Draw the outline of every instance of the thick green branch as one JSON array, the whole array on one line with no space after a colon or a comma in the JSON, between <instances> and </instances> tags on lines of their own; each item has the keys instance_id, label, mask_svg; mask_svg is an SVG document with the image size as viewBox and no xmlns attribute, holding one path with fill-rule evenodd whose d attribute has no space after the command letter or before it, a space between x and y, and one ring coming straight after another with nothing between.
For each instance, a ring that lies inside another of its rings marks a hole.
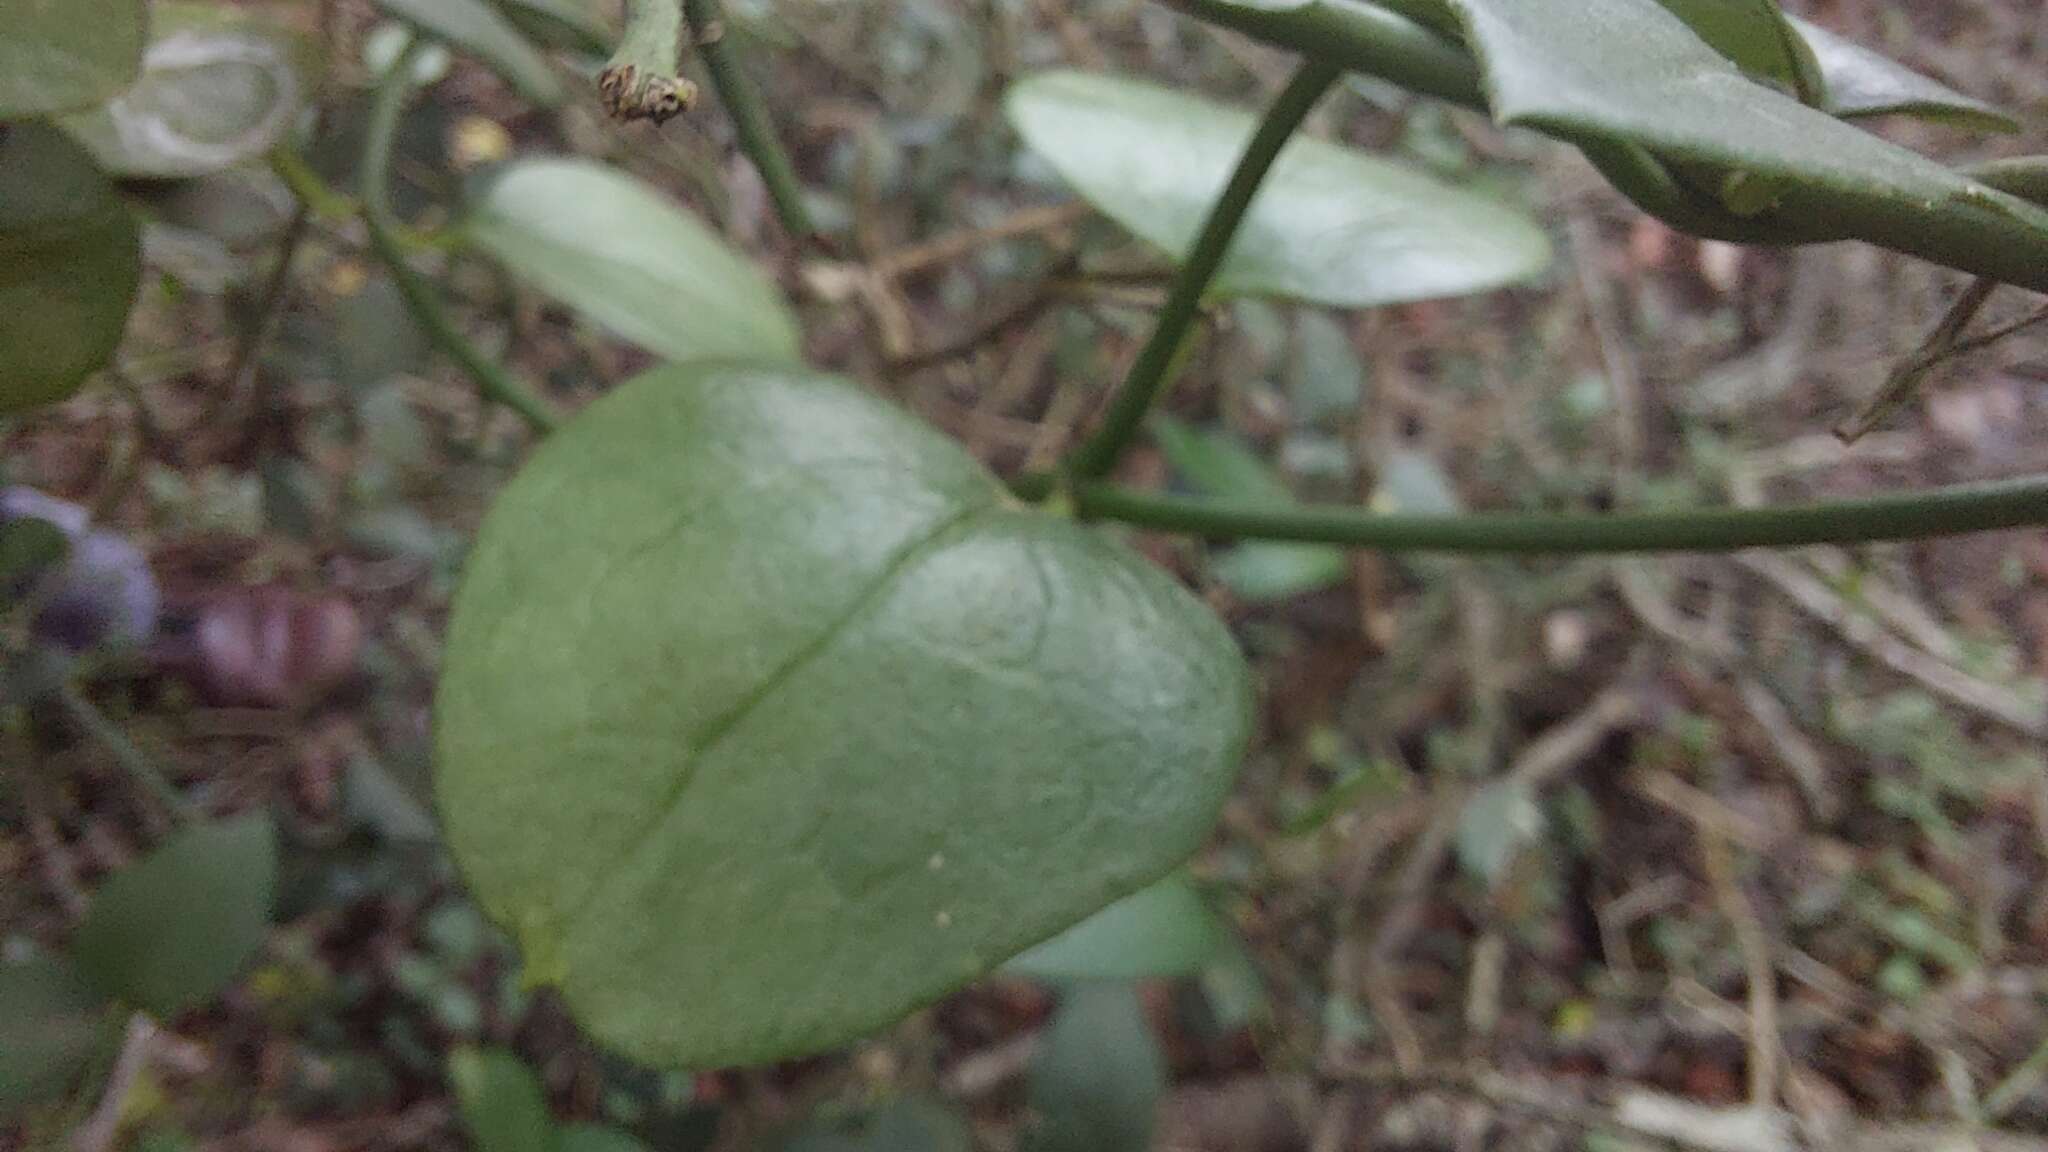
<instances>
[{"instance_id":1,"label":"thick green branch","mask_svg":"<svg viewBox=\"0 0 2048 1152\"><path fill-rule=\"evenodd\" d=\"M785 230L800 240L813 239L817 234L792 163L781 144L760 94L744 74L725 39L720 0L684 0L684 8L713 86L733 119L740 146L760 173Z\"/></svg>"},{"instance_id":2,"label":"thick green branch","mask_svg":"<svg viewBox=\"0 0 2048 1152\"><path fill-rule=\"evenodd\" d=\"M687 110L696 101L697 86L680 76L681 46L683 27L680 0L629 0L624 34L597 82L607 113L620 120L648 119L658 124Z\"/></svg>"},{"instance_id":3,"label":"thick green branch","mask_svg":"<svg viewBox=\"0 0 2048 1152\"><path fill-rule=\"evenodd\" d=\"M547 402L465 338L445 312L433 289L409 266L388 201L390 161L398 124L411 89L411 74L422 42L413 40L379 83L370 117L361 172L364 219L373 248L390 273L408 307L436 345L454 359L477 384L485 397L513 409L538 432L550 432L560 424L560 416Z\"/></svg>"},{"instance_id":4,"label":"thick green branch","mask_svg":"<svg viewBox=\"0 0 2048 1152\"><path fill-rule=\"evenodd\" d=\"M1153 332L1137 358L1097 433L1077 450L1068 465L1071 473L1084 479L1106 475L1141 428L1145 416L1166 385L1200 311L1201 303L1264 179L1284 146L1342 71L1336 63L1306 59L1265 115L1219 199L1213 205L1193 248L1174 281Z\"/></svg>"},{"instance_id":5,"label":"thick green branch","mask_svg":"<svg viewBox=\"0 0 2048 1152\"><path fill-rule=\"evenodd\" d=\"M1236 0L1166 0L1171 5L1200 20L1247 34L1361 73L1377 76L1410 90L1482 111L1486 108L1478 64L1462 45L1409 17L1373 3L1295 5L1275 7L1247 5Z\"/></svg>"},{"instance_id":6,"label":"thick green branch","mask_svg":"<svg viewBox=\"0 0 2048 1152\"><path fill-rule=\"evenodd\" d=\"M1550 515L1495 513L1442 516L1379 515L1361 507L1308 505L1280 508L1229 504L1139 491L1102 483L1083 483L1068 493L1078 517L1222 539L1251 539L1331 544L1388 551L1494 554L1704 552L1919 539L2048 524L2048 475L1819 504L1618 514Z\"/></svg>"},{"instance_id":7,"label":"thick green branch","mask_svg":"<svg viewBox=\"0 0 2048 1152\"><path fill-rule=\"evenodd\" d=\"M2048 292L2048 222L2032 209L2048 194L2048 181L2037 158L1965 172L1983 183L1937 202L1851 185L1822 186L1795 181L1768 187L1769 203L1752 216L1734 213L1707 200L1723 180L1745 177L1738 169L1652 152L1637 144L1594 138L1561 123L1531 122L1527 126L1577 145L1616 187L1642 208L1680 229L1709 238L1772 245L1801 245L1853 239L2038 292ZM1391 80L1415 91L1482 109L1486 103L1479 62L1463 42L1450 8L1439 0L1325 0L1310 4L1231 3L1224 0L1164 0L1182 11L1308 57Z\"/></svg>"}]
</instances>

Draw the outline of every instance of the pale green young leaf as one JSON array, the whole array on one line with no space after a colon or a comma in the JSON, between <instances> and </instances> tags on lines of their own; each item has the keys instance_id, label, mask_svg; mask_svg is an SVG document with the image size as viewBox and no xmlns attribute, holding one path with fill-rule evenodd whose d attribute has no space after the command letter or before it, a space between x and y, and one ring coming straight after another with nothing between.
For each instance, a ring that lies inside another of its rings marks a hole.
<instances>
[{"instance_id":1,"label":"pale green young leaf","mask_svg":"<svg viewBox=\"0 0 2048 1152\"><path fill-rule=\"evenodd\" d=\"M1074 986L1064 997L1027 1080L1027 1098L1035 1122L1022 1141L1025 1152L1131 1152L1149 1147L1157 1103L1167 1084L1164 1061L1134 986L1128 983L1094 983Z\"/></svg>"},{"instance_id":2,"label":"pale green young leaf","mask_svg":"<svg viewBox=\"0 0 2048 1152\"><path fill-rule=\"evenodd\" d=\"M542 158L519 161L492 178L473 207L467 231L471 240L546 294L580 311L621 336L673 361L736 358L783 361L798 359L798 327L775 285L749 260L657 190L616 169L583 160Z\"/></svg>"},{"instance_id":3,"label":"pale green young leaf","mask_svg":"<svg viewBox=\"0 0 2048 1152\"><path fill-rule=\"evenodd\" d=\"M1408 168L1305 136L1284 149L1253 203L1210 291L1216 295L1275 295L1342 307L1359 307L1468 294L1530 279L1546 268L1551 252L1544 233L1515 209L1475 193L1452 187ZM1090 203L1136 235L1178 259L1186 256L1256 126L1250 113L1131 78L1051 71L1015 85L1005 101L1009 118L1029 145Z\"/></svg>"}]
</instances>

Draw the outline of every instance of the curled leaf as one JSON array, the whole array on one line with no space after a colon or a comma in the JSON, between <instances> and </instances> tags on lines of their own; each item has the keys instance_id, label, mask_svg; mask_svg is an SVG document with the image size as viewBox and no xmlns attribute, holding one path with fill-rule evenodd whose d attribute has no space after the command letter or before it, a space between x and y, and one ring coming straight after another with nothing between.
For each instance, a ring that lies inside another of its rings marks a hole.
<instances>
[{"instance_id":1,"label":"curled leaf","mask_svg":"<svg viewBox=\"0 0 2048 1152\"><path fill-rule=\"evenodd\" d=\"M292 126L308 87L301 58L290 35L276 25L233 9L176 3L158 4L140 78L101 108L63 119L64 127L92 151L104 169L124 177L165 178L192 176L227 168L270 151Z\"/></svg>"}]
</instances>

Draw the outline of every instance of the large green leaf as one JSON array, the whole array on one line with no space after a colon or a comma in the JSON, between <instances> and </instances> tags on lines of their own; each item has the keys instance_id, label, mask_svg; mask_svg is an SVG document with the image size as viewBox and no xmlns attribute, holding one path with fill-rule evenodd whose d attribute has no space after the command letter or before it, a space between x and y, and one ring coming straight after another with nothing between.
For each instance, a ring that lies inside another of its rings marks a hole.
<instances>
[{"instance_id":1,"label":"large green leaf","mask_svg":"<svg viewBox=\"0 0 2048 1152\"><path fill-rule=\"evenodd\" d=\"M853 385L787 368L677 366L626 383L545 442L484 523L456 601L437 706L437 795L450 846L482 905L519 940L531 979L554 985L597 1040L653 1064L699 1067L772 1059L823 1049L893 1021L1166 873L1199 845L1231 783L1247 732L1248 684L1241 657L1221 623L1161 571L1083 527L1015 507L997 483L948 439Z\"/></svg>"},{"instance_id":2,"label":"large green leaf","mask_svg":"<svg viewBox=\"0 0 2048 1152\"><path fill-rule=\"evenodd\" d=\"M2019 122L2001 109L1963 94L1871 50L1813 24L1793 18L1792 22L1817 61L1824 80L1825 109L1838 116L1850 117L1892 114L1907 114L1929 119L1948 120L1980 130L2017 131Z\"/></svg>"},{"instance_id":3,"label":"large green leaf","mask_svg":"<svg viewBox=\"0 0 2048 1152\"><path fill-rule=\"evenodd\" d=\"M500 1048L466 1048L453 1053L449 1061L449 1074L462 1118L477 1152L555 1152L556 1132L537 1077L514 1053Z\"/></svg>"},{"instance_id":4,"label":"large green leaf","mask_svg":"<svg viewBox=\"0 0 2048 1152\"><path fill-rule=\"evenodd\" d=\"M750 262L656 190L617 169L582 160L538 159L515 163L492 179L473 208L468 235L480 246L549 295L585 313L622 336L671 360L722 358L795 361L798 355L798 329L776 287Z\"/></svg>"},{"instance_id":5,"label":"large green leaf","mask_svg":"<svg viewBox=\"0 0 2048 1152\"><path fill-rule=\"evenodd\" d=\"M1749 175L1770 191L1789 240L1865 239L2024 285L2048 290L2048 212L1990 188L1745 77L1654 0L1451 0L1486 70L1494 114L1505 123L1526 125L1578 142L1625 139L1670 159Z\"/></svg>"},{"instance_id":6,"label":"large green leaf","mask_svg":"<svg viewBox=\"0 0 2048 1152\"><path fill-rule=\"evenodd\" d=\"M54 959L40 958L0 967L0 1121L22 1109L60 1097L68 1089L101 1044L108 1005L84 986L70 966Z\"/></svg>"},{"instance_id":7,"label":"large green leaf","mask_svg":"<svg viewBox=\"0 0 2048 1152\"><path fill-rule=\"evenodd\" d=\"M141 61L146 25L145 0L0 0L0 111L0 123L90 106L113 96L134 78Z\"/></svg>"},{"instance_id":8,"label":"large green leaf","mask_svg":"<svg viewBox=\"0 0 2048 1152\"><path fill-rule=\"evenodd\" d=\"M513 24L486 0L376 0L379 7L480 60L507 81L523 98L549 108L561 102L564 90L546 56Z\"/></svg>"},{"instance_id":9,"label":"large green leaf","mask_svg":"<svg viewBox=\"0 0 2048 1152\"><path fill-rule=\"evenodd\" d=\"M150 40L139 79L101 108L64 118L63 125L92 151L104 169L121 176L155 178L191 176L226 168L269 152L291 128L309 87L308 63L315 59L302 41L280 24L246 10L206 4L160 3L153 9Z\"/></svg>"},{"instance_id":10,"label":"large green leaf","mask_svg":"<svg viewBox=\"0 0 2048 1152\"><path fill-rule=\"evenodd\" d=\"M1026 1132L1022 1147L1028 1152L1132 1152L1150 1147L1157 1102L1167 1085L1164 1061L1133 986L1126 983L1079 984L1066 994L1030 1073L1026 1091L1036 1126Z\"/></svg>"},{"instance_id":11,"label":"large green leaf","mask_svg":"<svg viewBox=\"0 0 2048 1152\"><path fill-rule=\"evenodd\" d=\"M1246 445L1224 433L1197 430L1164 416L1155 416L1151 424L1152 437L1175 470L1197 492L1218 499L1284 508L1296 502L1283 480ZM1216 556L1210 572L1240 598L1252 603L1271 603L1339 584L1349 575L1350 564L1344 549L1324 545L1256 542L1236 545Z\"/></svg>"},{"instance_id":12,"label":"large green leaf","mask_svg":"<svg viewBox=\"0 0 2048 1152\"><path fill-rule=\"evenodd\" d=\"M1224 930L1187 874L1176 873L1109 906L1088 919L1011 960L1004 968L1010 974L1048 980L1115 980L1188 975L1201 969L1217 952Z\"/></svg>"},{"instance_id":13,"label":"large green leaf","mask_svg":"<svg viewBox=\"0 0 2048 1152\"><path fill-rule=\"evenodd\" d=\"M64 398L111 357L120 340L140 279L139 229L111 185L84 150L47 123L9 125L0 136L0 413L14 412Z\"/></svg>"},{"instance_id":14,"label":"large green leaf","mask_svg":"<svg viewBox=\"0 0 2048 1152\"><path fill-rule=\"evenodd\" d=\"M166 1018L211 999L233 979L265 939L274 895L277 865L274 831L267 815L251 815L182 829L149 854L117 873L102 886L74 937L73 952L82 975L97 992Z\"/></svg>"},{"instance_id":15,"label":"large green leaf","mask_svg":"<svg viewBox=\"0 0 2048 1152\"><path fill-rule=\"evenodd\" d=\"M1298 137L1283 151L1251 207L1211 290L1217 295L1273 294L1351 308L1472 293L1529 278L1544 269L1551 253L1544 234L1523 216L1498 202L1443 184L1415 171L1315 139ZM1036 74L1010 90L1008 116L1030 146L1088 201L1133 233L1178 258L1186 256L1256 126L1251 114L1128 78L1068 72Z\"/></svg>"},{"instance_id":16,"label":"large green leaf","mask_svg":"<svg viewBox=\"0 0 2048 1152\"><path fill-rule=\"evenodd\" d=\"M1749 74L1775 83L1806 103L1818 103L1824 87L1816 57L1779 8L1777 0L1658 0L1665 8L1678 16L1705 42Z\"/></svg>"}]
</instances>

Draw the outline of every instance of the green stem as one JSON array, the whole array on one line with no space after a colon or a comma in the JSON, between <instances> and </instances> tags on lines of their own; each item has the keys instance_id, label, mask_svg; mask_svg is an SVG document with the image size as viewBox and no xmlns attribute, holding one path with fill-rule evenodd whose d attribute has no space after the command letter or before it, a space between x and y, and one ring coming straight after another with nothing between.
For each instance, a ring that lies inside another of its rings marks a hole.
<instances>
[{"instance_id":1,"label":"green stem","mask_svg":"<svg viewBox=\"0 0 2048 1152\"><path fill-rule=\"evenodd\" d=\"M423 43L412 39L378 84L369 123L361 172L363 201L362 212L373 250L385 264L406 303L434 343L459 364L488 398L516 411L536 432L547 433L560 425L561 418L552 406L466 339L443 309L433 289L409 266L388 201L390 159L401 114L410 95L412 68Z\"/></svg>"},{"instance_id":2,"label":"green stem","mask_svg":"<svg viewBox=\"0 0 2048 1152\"><path fill-rule=\"evenodd\" d=\"M1067 467L1072 474L1085 479L1107 474L1138 433L1146 415L1164 389L1200 311L1202 301L1264 179L1284 146L1342 71L1336 63L1306 58L1263 118L1218 200L1214 203L1189 256L1175 278L1153 332L1134 363L1098 431L1075 452Z\"/></svg>"},{"instance_id":3,"label":"green stem","mask_svg":"<svg viewBox=\"0 0 2048 1152\"><path fill-rule=\"evenodd\" d=\"M1538 515L1501 513L1435 516L1381 515L1360 507L1307 505L1284 507L1232 504L1138 491L1102 483L1081 484L1069 493L1078 517L1121 522L1149 529L1206 536L1328 544L1392 551L1488 554L1711 552L1757 548L1909 540L2048 524L2048 474L1838 502L1773 507L1609 514Z\"/></svg>"},{"instance_id":4,"label":"green stem","mask_svg":"<svg viewBox=\"0 0 2048 1152\"><path fill-rule=\"evenodd\" d=\"M658 124L688 109L696 98L696 86L679 75L682 31L680 0L629 0L624 34L597 82L608 113L621 120L649 119Z\"/></svg>"},{"instance_id":5,"label":"green stem","mask_svg":"<svg viewBox=\"0 0 2048 1152\"><path fill-rule=\"evenodd\" d=\"M1379 77L1407 89L1484 112L1486 105L1478 64L1462 45L1415 19L1377 4L1306 4L1267 8L1229 0L1166 0L1172 6L1200 20L1289 48L1304 56L1317 56L1349 70Z\"/></svg>"},{"instance_id":6,"label":"green stem","mask_svg":"<svg viewBox=\"0 0 2048 1152\"><path fill-rule=\"evenodd\" d=\"M784 229L799 240L809 241L818 235L791 160L781 144L761 96L741 70L723 31L721 0L684 0L684 8L713 86L733 119L740 146L761 174Z\"/></svg>"},{"instance_id":7,"label":"green stem","mask_svg":"<svg viewBox=\"0 0 2048 1152\"><path fill-rule=\"evenodd\" d=\"M65 683L57 688L54 695L71 719L106 750L123 770L164 807L175 821L185 823L195 818L194 810L183 794L160 773L147 755L137 748L123 730L104 715L73 684Z\"/></svg>"}]
</instances>

